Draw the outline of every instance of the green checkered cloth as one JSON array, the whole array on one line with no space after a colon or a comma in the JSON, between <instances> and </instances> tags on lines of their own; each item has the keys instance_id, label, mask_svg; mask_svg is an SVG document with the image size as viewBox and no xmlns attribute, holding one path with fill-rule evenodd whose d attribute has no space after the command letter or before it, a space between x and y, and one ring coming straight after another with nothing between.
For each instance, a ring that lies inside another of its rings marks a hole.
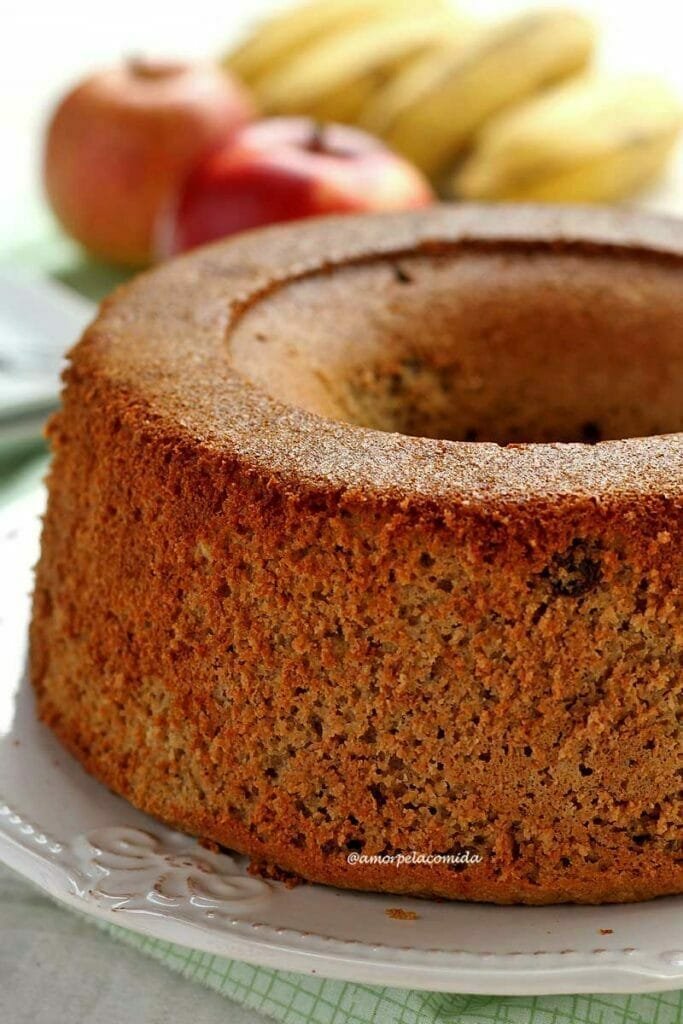
<instances>
[{"instance_id":1,"label":"green checkered cloth","mask_svg":"<svg viewBox=\"0 0 683 1024\"><path fill-rule=\"evenodd\" d=\"M112 937L147 954L183 976L232 999L239 1004L287 1024L489 1024L681 1024L683 1020L683 992L627 996L595 995L531 997L496 997L434 993L360 985L256 967L143 936L120 927L98 922ZM85 259L81 253L54 230L14 249L13 261L39 273L48 273L97 300L123 278L121 272ZM0 459L0 498L5 499L32 488L44 469L46 456L39 443L30 452L4 453Z\"/></svg>"}]
</instances>

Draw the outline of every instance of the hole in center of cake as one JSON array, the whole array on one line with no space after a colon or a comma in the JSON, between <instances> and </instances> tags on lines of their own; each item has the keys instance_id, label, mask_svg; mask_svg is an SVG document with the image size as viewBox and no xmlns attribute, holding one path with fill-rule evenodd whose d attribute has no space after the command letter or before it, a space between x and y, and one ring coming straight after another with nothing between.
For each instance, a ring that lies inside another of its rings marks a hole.
<instances>
[{"instance_id":1,"label":"hole in center of cake","mask_svg":"<svg viewBox=\"0 0 683 1024\"><path fill-rule=\"evenodd\" d=\"M324 417L384 431L461 441L595 443L601 440L683 432L683 302L677 265L618 254L504 251L472 250L446 256L416 256L345 268L287 285L247 311L230 336L231 358L241 372L276 398Z\"/></svg>"}]
</instances>

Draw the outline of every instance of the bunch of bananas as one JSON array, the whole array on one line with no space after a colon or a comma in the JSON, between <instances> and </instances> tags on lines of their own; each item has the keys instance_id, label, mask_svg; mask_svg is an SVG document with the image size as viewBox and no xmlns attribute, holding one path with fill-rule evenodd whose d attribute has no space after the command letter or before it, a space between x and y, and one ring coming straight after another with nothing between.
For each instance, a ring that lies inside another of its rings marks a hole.
<instances>
[{"instance_id":1,"label":"bunch of bananas","mask_svg":"<svg viewBox=\"0 0 683 1024\"><path fill-rule=\"evenodd\" d=\"M584 16L566 9L532 11L493 25L481 25L455 11L445 0L310 0L305 5L287 9L261 25L224 62L251 87L265 114L307 114L317 119L354 123L380 136L429 175L442 191L469 198L589 201L622 198L657 175L668 158L681 126L681 107L676 97L661 83L645 78L611 82L586 74L595 46L594 28Z\"/></svg>"},{"instance_id":2,"label":"bunch of bananas","mask_svg":"<svg viewBox=\"0 0 683 1024\"><path fill-rule=\"evenodd\" d=\"M453 183L455 193L467 199L609 201L622 199L657 177L670 154L681 126L681 108L675 95L657 79L637 77L611 81L588 77L568 83L495 118L483 129L476 149L457 171Z\"/></svg>"}]
</instances>

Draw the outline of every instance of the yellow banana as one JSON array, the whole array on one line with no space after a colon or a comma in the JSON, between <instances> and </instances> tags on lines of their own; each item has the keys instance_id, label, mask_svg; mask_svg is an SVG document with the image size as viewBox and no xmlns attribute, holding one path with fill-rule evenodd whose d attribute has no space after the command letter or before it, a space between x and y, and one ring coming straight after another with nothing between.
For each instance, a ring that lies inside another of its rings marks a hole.
<instances>
[{"instance_id":1,"label":"yellow banana","mask_svg":"<svg viewBox=\"0 0 683 1024\"><path fill-rule=\"evenodd\" d=\"M305 3L288 8L258 25L254 30L224 61L225 65L249 85L255 86L262 76L274 73L287 63L292 61L301 50L318 41L330 37L337 32L370 23L376 19L403 16L415 10L414 0L310 0ZM422 0L422 9L427 11L444 10L447 6L447 0Z\"/></svg>"},{"instance_id":2,"label":"yellow banana","mask_svg":"<svg viewBox=\"0 0 683 1024\"><path fill-rule=\"evenodd\" d=\"M609 201L624 198L655 178L662 169L681 129L683 113L680 101L665 84L653 78L631 77L619 80L580 78L496 118L483 130L478 145L453 179L455 192L470 199L492 199L585 202Z\"/></svg>"},{"instance_id":3,"label":"yellow banana","mask_svg":"<svg viewBox=\"0 0 683 1024\"><path fill-rule=\"evenodd\" d=\"M447 36L459 37L463 28L463 21L452 13L440 12L377 20L369 24L340 31L300 52L295 61L262 78L256 88L257 97L264 111L272 114L307 114L321 119L354 122L379 85L396 73L407 61L437 45Z\"/></svg>"},{"instance_id":4,"label":"yellow banana","mask_svg":"<svg viewBox=\"0 0 683 1024\"><path fill-rule=\"evenodd\" d=\"M488 118L534 93L541 87L575 73L586 65L593 53L594 35L591 24L581 15L564 10L542 10L518 16L504 23L480 30L466 44L444 45L437 53L412 64L374 98L361 119L362 126L382 136L395 148L431 175L438 175L470 141Z\"/></svg>"}]
</instances>

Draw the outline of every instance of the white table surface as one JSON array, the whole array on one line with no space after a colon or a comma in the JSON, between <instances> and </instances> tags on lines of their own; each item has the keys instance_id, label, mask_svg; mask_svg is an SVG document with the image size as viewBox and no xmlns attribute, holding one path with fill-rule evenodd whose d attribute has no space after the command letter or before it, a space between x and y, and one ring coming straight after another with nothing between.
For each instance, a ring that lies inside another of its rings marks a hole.
<instances>
[{"instance_id":1,"label":"white table surface","mask_svg":"<svg viewBox=\"0 0 683 1024\"><path fill-rule=\"evenodd\" d=\"M119 0L114 4L95 4L79 0L13 0L3 6L0 40L0 246L19 235L28 210L39 205L38 165L42 125L61 90L81 74L131 53L201 55L219 50L248 20L277 5L269 0L195 0L189 5L169 4L167 0ZM60 908L0 866L0 1020L5 1024L154 1024L171 1021L177 1024L255 1024L266 1019L175 975L152 960L114 942L85 921ZM683 7L678 0L566 0L567 4L590 13L601 27L601 64L612 70L658 71L683 90L681 50ZM683 214L683 147L668 177L643 203L651 208ZM486 15L503 14L534 4L534 0L469 0L458 5ZM537 0L535 6L556 6L558 0Z\"/></svg>"}]
</instances>

